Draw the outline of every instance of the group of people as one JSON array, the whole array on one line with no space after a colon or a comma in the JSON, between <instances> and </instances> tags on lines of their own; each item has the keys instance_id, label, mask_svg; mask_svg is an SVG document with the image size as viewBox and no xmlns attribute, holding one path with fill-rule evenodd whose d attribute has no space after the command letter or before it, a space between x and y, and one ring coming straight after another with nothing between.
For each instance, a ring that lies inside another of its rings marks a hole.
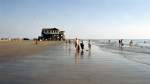
<instances>
[{"instance_id":1,"label":"group of people","mask_svg":"<svg viewBox=\"0 0 150 84\"><path fill-rule=\"evenodd\" d=\"M124 46L123 39L119 40L119 47L123 47ZM129 45L131 48L133 46L133 42L134 41L130 40Z\"/></svg>"},{"instance_id":2,"label":"group of people","mask_svg":"<svg viewBox=\"0 0 150 84\"><path fill-rule=\"evenodd\" d=\"M83 41L79 42L81 41L77 38L76 38L74 43L75 45L76 50L79 51L82 49L83 52L84 49L84 45ZM91 44L89 39L88 44L88 48L91 49Z\"/></svg>"}]
</instances>

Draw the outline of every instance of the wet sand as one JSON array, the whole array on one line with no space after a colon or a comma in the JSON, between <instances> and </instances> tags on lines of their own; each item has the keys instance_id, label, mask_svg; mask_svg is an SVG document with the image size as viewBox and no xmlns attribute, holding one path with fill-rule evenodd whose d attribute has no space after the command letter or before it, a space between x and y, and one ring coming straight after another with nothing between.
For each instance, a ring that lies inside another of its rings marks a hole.
<instances>
[{"instance_id":1,"label":"wet sand","mask_svg":"<svg viewBox=\"0 0 150 84\"><path fill-rule=\"evenodd\" d=\"M35 55L25 56L24 56L10 60L8 60L0 64L0 84L149 84L150 82L150 66L132 61L125 58L119 54L117 54L105 51L98 47L93 45L91 51L77 52L75 50L73 45L68 45L64 44L64 45L51 46L46 50Z\"/></svg>"},{"instance_id":2,"label":"wet sand","mask_svg":"<svg viewBox=\"0 0 150 84\"><path fill-rule=\"evenodd\" d=\"M35 44L35 41L0 41L0 61L4 61L4 59L11 58L19 57L24 56L33 55L31 54L36 54L46 49L52 45L56 45L61 43L63 42L55 41L39 41L38 44Z\"/></svg>"}]
</instances>

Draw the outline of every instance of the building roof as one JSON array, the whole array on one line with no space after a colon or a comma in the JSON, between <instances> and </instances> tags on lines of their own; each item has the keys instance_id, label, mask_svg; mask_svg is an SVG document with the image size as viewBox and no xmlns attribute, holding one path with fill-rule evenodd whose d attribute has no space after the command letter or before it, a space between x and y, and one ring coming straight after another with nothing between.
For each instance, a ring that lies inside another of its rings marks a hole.
<instances>
[{"instance_id":1,"label":"building roof","mask_svg":"<svg viewBox=\"0 0 150 84\"><path fill-rule=\"evenodd\" d=\"M55 28L44 28L41 30L55 30L59 31L59 29Z\"/></svg>"},{"instance_id":2,"label":"building roof","mask_svg":"<svg viewBox=\"0 0 150 84\"><path fill-rule=\"evenodd\" d=\"M42 34L64 34L65 31L60 31L59 29L55 28L43 28L42 30Z\"/></svg>"}]
</instances>

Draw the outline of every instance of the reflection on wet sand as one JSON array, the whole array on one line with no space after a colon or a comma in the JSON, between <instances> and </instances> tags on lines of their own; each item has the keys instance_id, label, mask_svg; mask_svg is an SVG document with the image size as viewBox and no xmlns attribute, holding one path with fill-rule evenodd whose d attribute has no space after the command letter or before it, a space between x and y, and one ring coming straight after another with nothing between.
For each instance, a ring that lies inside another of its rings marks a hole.
<instances>
[{"instance_id":1,"label":"reflection on wet sand","mask_svg":"<svg viewBox=\"0 0 150 84\"><path fill-rule=\"evenodd\" d=\"M75 64L80 64L80 51L76 50L75 57Z\"/></svg>"},{"instance_id":2,"label":"reflection on wet sand","mask_svg":"<svg viewBox=\"0 0 150 84\"><path fill-rule=\"evenodd\" d=\"M81 54L81 59L85 58L84 57L84 51L82 49Z\"/></svg>"},{"instance_id":3,"label":"reflection on wet sand","mask_svg":"<svg viewBox=\"0 0 150 84\"><path fill-rule=\"evenodd\" d=\"M81 59L84 59L85 56L88 56L89 59L91 56L91 50L89 50L86 52L85 53L83 49L82 51L76 51L75 54L75 64L80 64Z\"/></svg>"},{"instance_id":4,"label":"reflection on wet sand","mask_svg":"<svg viewBox=\"0 0 150 84\"><path fill-rule=\"evenodd\" d=\"M69 57L71 54L71 45L69 45Z\"/></svg>"},{"instance_id":5,"label":"reflection on wet sand","mask_svg":"<svg viewBox=\"0 0 150 84\"><path fill-rule=\"evenodd\" d=\"M88 52L88 56L90 59L91 55L91 48Z\"/></svg>"}]
</instances>

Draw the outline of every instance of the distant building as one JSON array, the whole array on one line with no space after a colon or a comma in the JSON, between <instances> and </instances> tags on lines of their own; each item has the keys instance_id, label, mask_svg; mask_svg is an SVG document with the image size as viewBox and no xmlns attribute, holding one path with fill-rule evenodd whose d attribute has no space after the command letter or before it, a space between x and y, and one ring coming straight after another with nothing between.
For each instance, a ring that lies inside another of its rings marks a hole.
<instances>
[{"instance_id":1,"label":"distant building","mask_svg":"<svg viewBox=\"0 0 150 84\"><path fill-rule=\"evenodd\" d=\"M64 31L60 31L59 29L55 28L43 28L41 34L42 35L38 37L38 40L65 40L65 38Z\"/></svg>"}]
</instances>

